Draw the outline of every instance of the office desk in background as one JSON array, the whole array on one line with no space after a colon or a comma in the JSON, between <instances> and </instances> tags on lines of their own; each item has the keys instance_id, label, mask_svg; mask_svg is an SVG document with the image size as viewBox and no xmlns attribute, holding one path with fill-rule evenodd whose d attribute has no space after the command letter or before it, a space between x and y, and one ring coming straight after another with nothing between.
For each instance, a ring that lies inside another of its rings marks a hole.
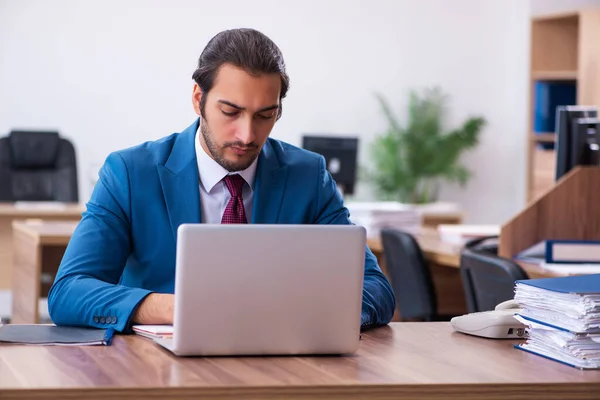
<instances>
[{"instance_id":1,"label":"office desk in background","mask_svg":"<svg viewBox=\"0 0 600 400\"><path fill-rule=\"evenodd\" d=\"M444 315L461 315L468 312L460 271L460 256L461 246L442 241L436 229L424 227L419 235L415 235L425 259L429 265L437 299L438 313ZM382 244L380 238L368 238L367 244L377 258L380 266L385 275L389 277ZM530 278L538 278L562 276L533 264L519 263L526 272ZM398 322L401 318L397 310L393 320Z\"/></svg>"},{"instance_id":2,"label":"office desk in background","mask_svg":"<svg viewBox=\"0 0 600 400\"><path fill-rule=\"evenodd\" d=\"M67 245L78 222L13 221L15 259L14 260L13 308L12 319L13 323L38 323L38 299L46 296L50 284L40 284L40 278L43 272L55 275ZM431 268L432 276L438 299L438 313L459 315L467 312L466 302L459 271L460 248L442 241L434 228L424 228L422 234L416 237ZM381 242L377 240L369 239L368 244L378 258L383 271L387 275ZM532 266L525 268L533 277L556 276L550 273L545 274L539 267ZM400 320L397 314L394 320Z\"/></svg>"},{"instance_id":3,"label":"office desk in background","mask_svg":"<svg viewBox=\"0 0 600 400\"><path fill-rule=\"evenodd\" d=\"M13 248L14 254L12 290L13 294L12 309L12 323L38 323L39 315L38 305L40 297L46 297L51 284L42 284L41 279L42 273L47 273L54 277L57 271L69 241L78 222L68 221L47 221L37 220L23 221L15 220L13 224Z\"/></svg>"},{"instance_id":4,"label":"office desk in background","mask_svg":"<svg viewBox=\"0 0 600 400\"><path fill-rule=\"evenodd\" d=\"M53 347L0 345L0 399L53 398L84 398L88 400L112 398L143 399L211 398L228 399L290 398L295 399L465 399L597 399L600 392L600 371L582 371L512 348L516 341L477 338L453 332L449 323L398 323L365 332L358 352L353 356L287 357L223 357L207 358L197 357L177 358L148 339L133 335L116 336L111 347L78 347L60 346Z\"/></svg>"},{"instance_id":5,"label":"office desk in background","mask_svg":"<svg viewBox=\"0 0 600 400\"><path fill-rule=\"evenodd\" d=\"M417 240L425 258L429 263L435 266L449 267L456 269L460 269L460 256L461 246L442 241L436 230L431 228L424 228L420 234L415 236ZM518 262L531 279L562 276L552 271L546 270L539 266L534 264L522 262ZM371 238L367 240L367 244L381 264L385 264L383 246L380 238Z\"/></svg>"},{"instance_id":6,"label":"office desk in background","mask_svg":"<svg viewBox=\"0 0 600 400\"><path fill-rule=\"evenodd\" d=\"M12 222L17 219L40 218L40 219L62 221L60 220L75 221L80 220L85 206L78 204L50 203L39 203L37 204L16 202L18 203L0 203L0 290L10 290L12 283L13 257L13 239Z\"/></svg>"}]
</instances>

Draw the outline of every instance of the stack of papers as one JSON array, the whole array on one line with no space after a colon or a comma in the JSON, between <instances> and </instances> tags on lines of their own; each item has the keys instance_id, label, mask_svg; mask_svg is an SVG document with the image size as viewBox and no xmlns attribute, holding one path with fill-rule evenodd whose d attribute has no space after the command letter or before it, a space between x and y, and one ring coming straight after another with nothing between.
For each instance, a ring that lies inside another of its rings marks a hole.
<instances>
[{"instance_id":1,"label":"stack of papers","mask_svg":"<svg viewBox=\"0 0 600 400\"><path fill-rule=\"evenodd\" d=\"M438 202L427 203L414 205L419 212L423 215L432 216L438 215L443 216L450 214L462 214L462 210L461 206L457 203L447 202L438 201Z\"/></svg>"},{"instance_id":2,"label":"stack of papers","mask_svg":"<svg viewBox=\"0 0 600 400\"><path fill-rule=\"evenodd\" d=\"M515 299L522 309L515 317L527 327L528 341L515 347L581 369L600 369L600 274L576 276L517 281L515 291Z\"/></svg>"},{"instance_id":3,"label":"stack of papers","mask_svg":"<svg viewBox=\"0 0 600 400\"><path fill-rule=\"evenodd\" d=\"M500 233L500 225L477 225L455 224L440 224L437 228L441 241L462 246L471 240L484 237L498 236Z\"/></svg>"},{"instance_id":4,"label":"stack of papers","mask_svg":"<svg viewBox=\"0 0 600 400\"><path fill-rule=\"evenodd\" d=\"M173 338L173 325L134 325L132 329L136 334L153 339L160 338Z\"/></svg>"},{"instance_id":5,"label":"stack of papers","mask_svg":"<svg viewBox=\"0 0 600 400\"><path fill-rule=\"evenodd\" d=\"M400 230L415 234L420 233L422 222L422 218L421 214L415 207L397 202L349 202L345 204L350 213L350 219L355 224L365 227L368 238L376 238L380 237L381 230L387 228Z\"/></svg>"}]
</instances>

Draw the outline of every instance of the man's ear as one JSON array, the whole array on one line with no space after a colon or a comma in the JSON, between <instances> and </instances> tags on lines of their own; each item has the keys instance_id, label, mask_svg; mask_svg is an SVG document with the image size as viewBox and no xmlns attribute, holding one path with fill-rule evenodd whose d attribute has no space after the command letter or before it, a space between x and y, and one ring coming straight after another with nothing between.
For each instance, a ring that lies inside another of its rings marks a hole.
<instances>
[{"instance_id":1,"label":"man's ear","mask_svg":"<svg viewBox=\"0 0 600 400\"><path fill-rule=\"evenodd\" d=\"M195 111L197 115L202 116L201 107L202 91L196 82L193 87L192 102L194 110Z\"/></svg>"}]
</instances>

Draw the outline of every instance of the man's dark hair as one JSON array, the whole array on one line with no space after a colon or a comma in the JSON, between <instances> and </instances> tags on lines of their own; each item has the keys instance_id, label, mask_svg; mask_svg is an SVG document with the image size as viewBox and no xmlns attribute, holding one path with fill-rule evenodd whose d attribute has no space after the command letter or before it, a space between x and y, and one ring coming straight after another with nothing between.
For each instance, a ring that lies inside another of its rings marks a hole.
<instances>
[{"instance_id":1,"label":"man's dark hair","mask_svg":"<svg viewBox=\"0 0 600 400\"><path fill-rule=\"evenodd\" d=\"M285 97L289 87L289 78L285 71L285 65L282 53L273 41L258 30L244 28L228 30L219 33L209 41L199 58L197 67L192 76L202 91L200 106L201 114L203 118L207 94L211 89L218 71L222 65L228 63L244 70L250 74L257 76L262 74L279 73L281 80L280 102ZM281 116L282 109L280 105L277 118Z\"/></svg>"}]
</instances>

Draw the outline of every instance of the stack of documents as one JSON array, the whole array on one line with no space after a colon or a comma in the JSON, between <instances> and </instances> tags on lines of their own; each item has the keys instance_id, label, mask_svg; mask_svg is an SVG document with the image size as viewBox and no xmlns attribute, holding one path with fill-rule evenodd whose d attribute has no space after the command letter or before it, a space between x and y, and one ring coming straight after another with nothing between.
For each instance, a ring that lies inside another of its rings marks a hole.
<instances>
[{"instance_id":1,"label":"stack of documents","mask_svg":"<svg viewBox=\"0 0 600 400\"><path fill-rule=\"evenodd\" d=\"M172 338L174 330L172 325L134 325L132 328L134 332L139 335L153 339L158 338Z\"/></svg>"},{"instance_id":2,"label":"stack of documents","mask_svg":"<svg viewBox=\"0 0 600 400\"><path fill-rule=\"evenodd\" d=\"M516 281L515 298L522 310L514 317L527 326L528 341L515 347L580 369L600 369L600 274L586 275Z\"/></svg>"},{"instance_id":3,"label":"stack of documents","mask_svg":"<svg viewBox=\"0 0 600 400\"><path fill-rule=\"evenodd\" d=\"M440 224L437 228L441 241L462 246L471 240L486 237L498 236L500 233L500 225L487 225L449 224Z\"/></svg>"},{"instance_id":4,"label":"stack of documents","mask_svg":"<svg viewBox=\"0 0 600 400\"><path fill-rule=\"evenodd\" d=\"M350 213L350 219L355 224L365 227L367 233L367 237L372 238L380 237L381 230L388 228L400 230L415 234L419 233L422 225L422 218L421 214L415 207L397 202L347 202L346 205Z\"/></svg>"}]
</instances>

